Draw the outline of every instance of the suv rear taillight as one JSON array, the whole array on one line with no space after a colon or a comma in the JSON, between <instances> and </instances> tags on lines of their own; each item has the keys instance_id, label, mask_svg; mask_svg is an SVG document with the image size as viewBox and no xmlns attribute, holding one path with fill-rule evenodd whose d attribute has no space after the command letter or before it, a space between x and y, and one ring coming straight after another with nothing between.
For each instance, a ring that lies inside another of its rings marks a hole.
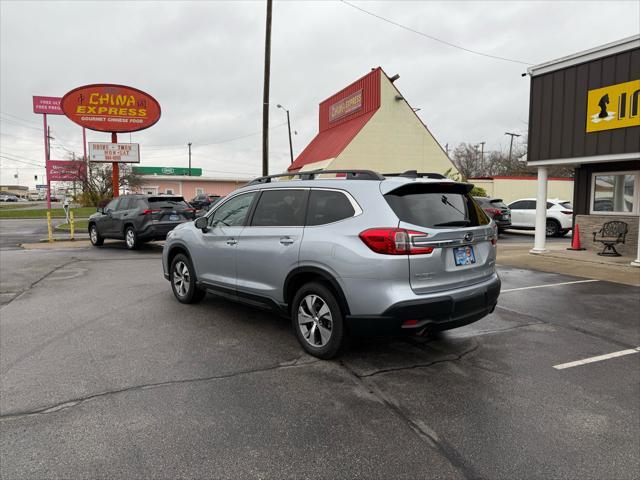
<instances>
[{"instance_id":1,"label":"suv rear taillight","mask_svg":"<svg viewBox=\"0 0 640 480\"><path fill-rule=\"evenodd\" d=\"M361 232L359 236L364 243L373 251L377 253L392 255L405 255L428 254L433 252L434 247L418 247L411 244L412 237L426 237L428 234L421 232L395 228L373 228Z\"/></svg>"},{"instance_id":2,"label":"suv rear taillight","mask_svg":"<svg viewBox=\"0 0 640 480\"><path fill-rule=\"evenodd\" d=\"M162 211L159 209L144 209L142 213L143 215L147 215L160 212Z\"/></svg>"},{"instance_id":3,"label":"suv rear taillight","mask_svg":"<svg viewBox=\"0 0 640 480\"><path fill-rule=\"evenodd\" d=\"M573 215L573 211L562 211L560 212L566 215Z\"/></svg>"},{"instance_id":4,"label":"suv rear taillight","mask_svg":"<svg viewBox=\"0 0 640 480\"><path fill-rule=\"evenodd\" d=\"M502 213L500 209L496 208L488 208L487 207L486 212L491 214L492 215L499 215Z\"/></svg>"}]
</instances>

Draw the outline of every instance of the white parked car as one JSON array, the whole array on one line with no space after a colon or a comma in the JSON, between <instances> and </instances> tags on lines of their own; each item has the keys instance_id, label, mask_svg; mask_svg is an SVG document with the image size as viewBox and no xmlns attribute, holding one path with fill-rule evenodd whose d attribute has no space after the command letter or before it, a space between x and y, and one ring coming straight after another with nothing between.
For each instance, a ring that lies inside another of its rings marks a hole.
<instances>
[{"instance_id":1,"label":"white parked car","mask_svg":"<svg viewBox=\"0 0 640 480\"><path fill-rule=\"evenodd\" d=\"M569 232L572 228L573 220L573 207L570 201L555 199L548 199L547 205L546 236L562 236ZM518 199L508 205L511 211L511 228L518 229L535 229L536 205L536 198Z\"/></svg>"}]
</instances>

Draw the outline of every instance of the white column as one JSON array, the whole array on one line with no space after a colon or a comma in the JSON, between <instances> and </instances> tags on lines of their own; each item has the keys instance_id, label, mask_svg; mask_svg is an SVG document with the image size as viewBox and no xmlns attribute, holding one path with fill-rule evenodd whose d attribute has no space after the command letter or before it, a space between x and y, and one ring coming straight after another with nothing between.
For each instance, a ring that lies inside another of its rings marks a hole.
<instances>
[{"instance_id":1,"label":"white column","mask_svg":"<svg viewBox=\"0 0 640 480\"><path fill-rule=\"evenodd\" d=\"M631 262L630 266L640 267L640 224L639 227L639 231L637 243L638 243L637 248L637 256L635 260ZM639 217L639 221L640 223L640 219Z\"/></svg>"},{"instance_id":2,"label":"white column","mask_svg":"<svg viewBox=\"0 0 640 480\"><path fill-rule=\"evenodd\" d=\"M535 254L539 253L543 253L547 251L545 247L546 236L547 184L548 176L547 167L538 167L537 195L536 202L535 236L534 247L530 252Z\"/></svg>"}]
</instances>

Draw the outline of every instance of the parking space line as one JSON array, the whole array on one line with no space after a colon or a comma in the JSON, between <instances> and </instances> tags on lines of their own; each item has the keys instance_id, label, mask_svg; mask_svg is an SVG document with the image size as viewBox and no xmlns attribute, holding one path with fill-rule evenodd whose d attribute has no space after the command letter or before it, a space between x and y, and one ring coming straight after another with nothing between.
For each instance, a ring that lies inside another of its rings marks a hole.
<instances>
[{"instance_id":1,"label":"parking space line","mask_svg":"<svg viewBox=\"0 0 640 480\"><path fill-rule=\"evenodd\" d=\"M553 366L553 368L560 370L590 363L597 362L609 359L632 354L639 353L640 351L640 347L636 347L638 348L623 350L598 356L588 358L581 360L565 363Z\"/></svg>"},{"instance_id":2,"label":"parking space line","mask_svg":"<svg viewBox=\"0 0 640 480\"><path fill-rule=\"evenodd\" d=\"M554 287L557 286L574 284L598 282L601 280L595 279L590 279L586 280L581 280L564 282L549 284L537 285L533 286L523 287L508 289L501 290L501 293L524 290L540 288Z\"/></svg>"}]
</instances>

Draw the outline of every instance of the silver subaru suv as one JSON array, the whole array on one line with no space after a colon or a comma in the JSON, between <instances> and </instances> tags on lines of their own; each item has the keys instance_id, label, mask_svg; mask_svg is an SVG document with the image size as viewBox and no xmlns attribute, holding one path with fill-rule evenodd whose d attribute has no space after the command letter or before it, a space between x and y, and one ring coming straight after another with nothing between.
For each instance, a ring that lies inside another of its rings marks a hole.
<instances>
[{"instance_id":1,"label":"silver subaru suv","mask_svg":"<svg viewBox=\"0 0 640 480\"><path fill-rule=\"evenodd\" d=\"M258 178L223 199L203 217L180 225L169 233L163 252L163 271L178 301L189 304L200 301L207 291L256 306L274 310L291 318L295 334L305 350L314 356L329 359L338 353L348 335L418 333L449 329L475 322L495 310L501 283L495 270L497 227L469 194L472 185L453 181L436 174L422 174L414 171L385 175L363 170L333 170L277 175Z\"/></svg>"}]
</instances>

